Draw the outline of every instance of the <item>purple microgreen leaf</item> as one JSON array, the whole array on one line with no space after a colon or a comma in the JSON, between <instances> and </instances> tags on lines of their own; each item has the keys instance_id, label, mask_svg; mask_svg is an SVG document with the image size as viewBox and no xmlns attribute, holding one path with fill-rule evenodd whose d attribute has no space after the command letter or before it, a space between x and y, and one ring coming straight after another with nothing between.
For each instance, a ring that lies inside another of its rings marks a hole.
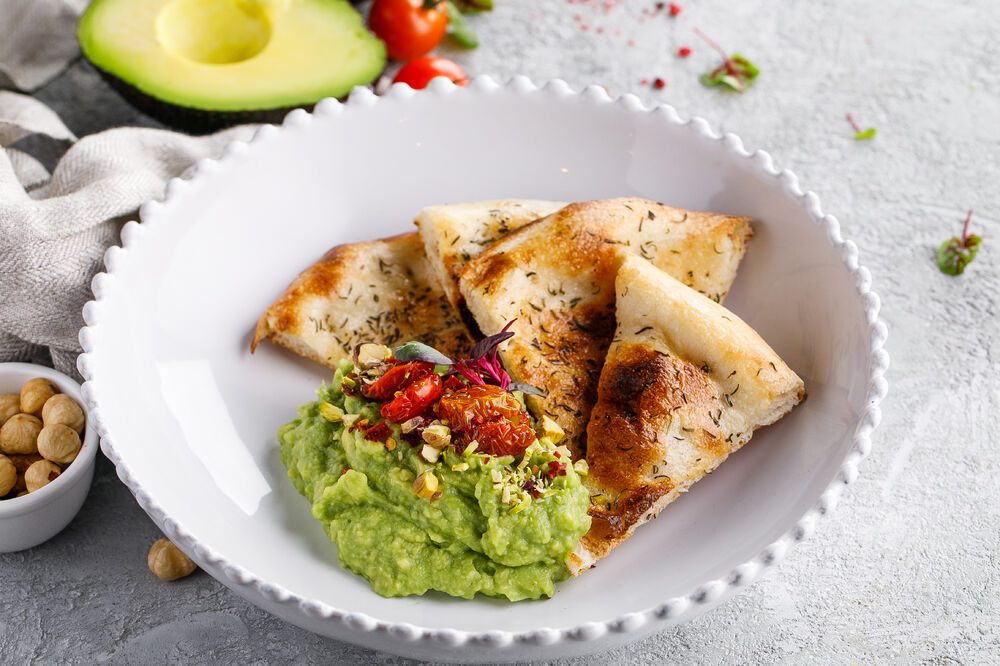
<instances>
[{"instance_id":1,"label":"purple microgreen leaf","mask_svg":"<svg viewBox=\"0 0 1000 666\"><path fill-rule=\"evenodd\" d=\"M507 389L512 391L517 390L525 394L544 396L544 392L540 389L532 385L518 382L510 382Z\"/></svg>"},{"instance_id":2,"label":"purple microgreen leaf","mask_svg":"<svg viewBox=\"0 0 1000 666\"><path fill-rule=\"evenodd\" d=\"M481 385L485 383L477 370L469 366L468 362L463 360L454 364L453 369L458 373L475 385Z\"/></svg>"},{"instance_id":3,"label":"purple microgreen leaf","mask_svg":"<svg viewBox=\"0 0 1000 666\"><path fill-rule=\"evenodd\" d=\"M452 359L429 345L416 341L410 341L399 347L393 353L396 359L402 361L419 361L431 363L436 365L451 366L455 363Z\"/></svg>"},{"instance_id":4,"label":"purple microgreen leaf","mask_svg":"<svg viewBox=\"0 0 1000 666\"><path fill-rule=\"evenodd\" d=\"M507 323L499 333L489 336L477 342L472 351L471 356L472 360L478 360L497 349L500 344L514 336L514 332L508 330L516 320L516 318Z\"/></svg>"}]
</instances>

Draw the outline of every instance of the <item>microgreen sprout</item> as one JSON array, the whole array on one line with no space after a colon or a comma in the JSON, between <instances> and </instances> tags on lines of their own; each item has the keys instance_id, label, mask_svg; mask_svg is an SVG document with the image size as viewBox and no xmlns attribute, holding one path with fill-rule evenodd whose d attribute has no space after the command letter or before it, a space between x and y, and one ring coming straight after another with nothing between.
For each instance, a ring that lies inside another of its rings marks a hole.
<instances>
[{"instance_id":1,"label":"microgreen sprout","mask_svg":"<svg viewBox=\"0 0 1000 666\"><path fill-rule=\"evenodd\" d=\"M744 57L737 53L728 56L723 49L700 30L695 27L694 32L712 48L722 56L723 64L717 68L702 75L701 80L704 85L709 86L725 85L739 92L743 92L756 78L759 74L759 69L752 63Z\"/></svg>"},{"instance_id":2,"label":"microgreen sprout","mask_svg":"<svg viewBox=\"0 0 1000 666\"><path fill-rule=\"evenodd\" d=\"M937 263L941 271L949 275L959 275L963 273L967 265L974 260L978 253L982 240L980 236L967 233L973 212L970 208L965 220L961 238L956 236L942 243L937 252Z\"/></svg>"}]
</instances>

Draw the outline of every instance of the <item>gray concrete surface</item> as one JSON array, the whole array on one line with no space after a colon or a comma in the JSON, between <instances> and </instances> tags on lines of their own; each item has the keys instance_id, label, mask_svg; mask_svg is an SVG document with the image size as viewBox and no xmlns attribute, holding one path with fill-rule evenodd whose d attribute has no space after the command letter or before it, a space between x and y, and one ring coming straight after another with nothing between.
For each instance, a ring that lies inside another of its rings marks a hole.
<instances>
[{"instance_id":1,"label":"gray concrete surface","mask_svg":"<svg viewBox=\"0 0 1000 666\"><path fill-rule=\"evenodd\" d=\"M821 522L815 534L743 594L700 619L632 645L619 653L563 663L1000 664L1000 438L993 420L1000 409L1000 302L1000 167L1000 5L995 1L897 0L840 2L687 0L677 19L639 17L655 3L637 0L602 11L597 2L498 0L495 13L474 19L484 45L475 53L456 55L471 73L566 78L574 87L597 82L616 94L631 90L648 102L666 101L741 135L749 148L767 148L779 166L792 168L842 222L845 235L857 242L883 301L883 316L890 328L890 393L870 457L832 517ZM146 550L159 534L102 458L91 495L77 520L55 540L25 553L0 556L0 650L3 663L401 663L406 661L317 637L257 610L202 573L170 585L155 580L145 568ZM152 124L109 90L86 64L79 61L36 94L58 110L78 135L125 123ZM717 59L690 31L696 26L761 66L759 82L744 96L703 88L696 77ZM959 279L941 275L932 259L938 243L957 232L969 207L976 209L973 228L985 238L980 258ZM849 111L879 132L871 142L855 142L843 115ZM39 141L31 146L51 164L56 148ZM665 77L667 87L657 92L639 81ZM687 61L673 55L685 43L695 50Z\"/></svg>"}]
</instances>

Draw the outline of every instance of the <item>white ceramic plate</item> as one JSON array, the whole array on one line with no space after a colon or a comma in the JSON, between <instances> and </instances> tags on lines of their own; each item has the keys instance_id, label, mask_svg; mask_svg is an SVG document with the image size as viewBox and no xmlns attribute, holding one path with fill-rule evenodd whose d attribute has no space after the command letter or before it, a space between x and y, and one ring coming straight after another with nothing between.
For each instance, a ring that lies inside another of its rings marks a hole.
<instances>
[{"instance_id":1,"label":"white ceramic plate","mask_svg":"<svg viewBox=\"0 0 1000 666\"><path fill-rule=\"evenodd\" d=\"M648 110L632 95L613 101L596 86L577 93L558 80L539 89L523 78L502 87L481 77L462 90L440 80L421 94L398 86L380 99L359 88L346 104L324 100L312 115L293 111L281 128L263 127L250 144L234 144L219 161L200 162L190 180L170 182L164 202L150 202L122 232L123 245L106 253L107 273L97 276L81 339L86 352L78 363L105 452L147 513L198 563L235 592L294 623L333 637L413 657L476 661L563 656L593 652L691 618L749 581L811 531L815 519L832 508L842 486L852 480L880 415L876 405L885 392L885 327L877 320L878 302L853 244L842 240L836 219L822 214L816 196L801 191L794 174L775 170L767 153L748 154L734 135L719 136L701 119L683 122L670 106ZM431 594L421 598L384 599L337 563L335 550L287 479L279 460L274 432L330 373L266 343L254 357L247 350L257 317L296 274L333 245L405 232L418 209L429 204L515 197L573 201L636 194L676 206L754 216L756 232L727 304L757 330L805 380L810 398L777 425L758 432L752 442L589 573L561 585L552 600L514 604L482 598L468 601Z\"/></svg>"}]
</instances>

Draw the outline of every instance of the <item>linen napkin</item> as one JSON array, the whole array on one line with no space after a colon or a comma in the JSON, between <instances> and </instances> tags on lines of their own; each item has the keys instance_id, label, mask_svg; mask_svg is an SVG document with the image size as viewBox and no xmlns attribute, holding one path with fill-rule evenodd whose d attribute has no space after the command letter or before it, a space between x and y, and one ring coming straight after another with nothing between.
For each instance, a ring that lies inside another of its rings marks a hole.
<instances>
[{"instance_id":1,"label":"linen napkin","mask_svg":"<svg viewBox=\"0 0 1000 666\"><path fill-rule=\"evenodd\" d=\"M199 138L157 129L133 128L112 129L77 140L53 110L31 97L0 90L0 227L0 362L38 359L47 348L56 369L76 377L75 360L80 351L77 332L83 325L81 307L92 298L90 287L92 276L103 269L102 256L107 247L119 243L120 227L134 218L140 203L162 196L166 181L182 175L199 159L218 156L229 142L250 139L256 128L246 125ZM9 146L21 138L39 133L71 144L51 174L33 157Z\"/></svg>"},{"instance_id":2,"label":"linen napkin","mask_svg":"<svg viewBox=\"0 0 1000 666\"><path fill-rule=\"evenodd\" d=\"M77 19L90 0L0 0L0 87L13 87L31 91L61 71L80 52L75 35Z\"/></svg>"}]
</instances>

